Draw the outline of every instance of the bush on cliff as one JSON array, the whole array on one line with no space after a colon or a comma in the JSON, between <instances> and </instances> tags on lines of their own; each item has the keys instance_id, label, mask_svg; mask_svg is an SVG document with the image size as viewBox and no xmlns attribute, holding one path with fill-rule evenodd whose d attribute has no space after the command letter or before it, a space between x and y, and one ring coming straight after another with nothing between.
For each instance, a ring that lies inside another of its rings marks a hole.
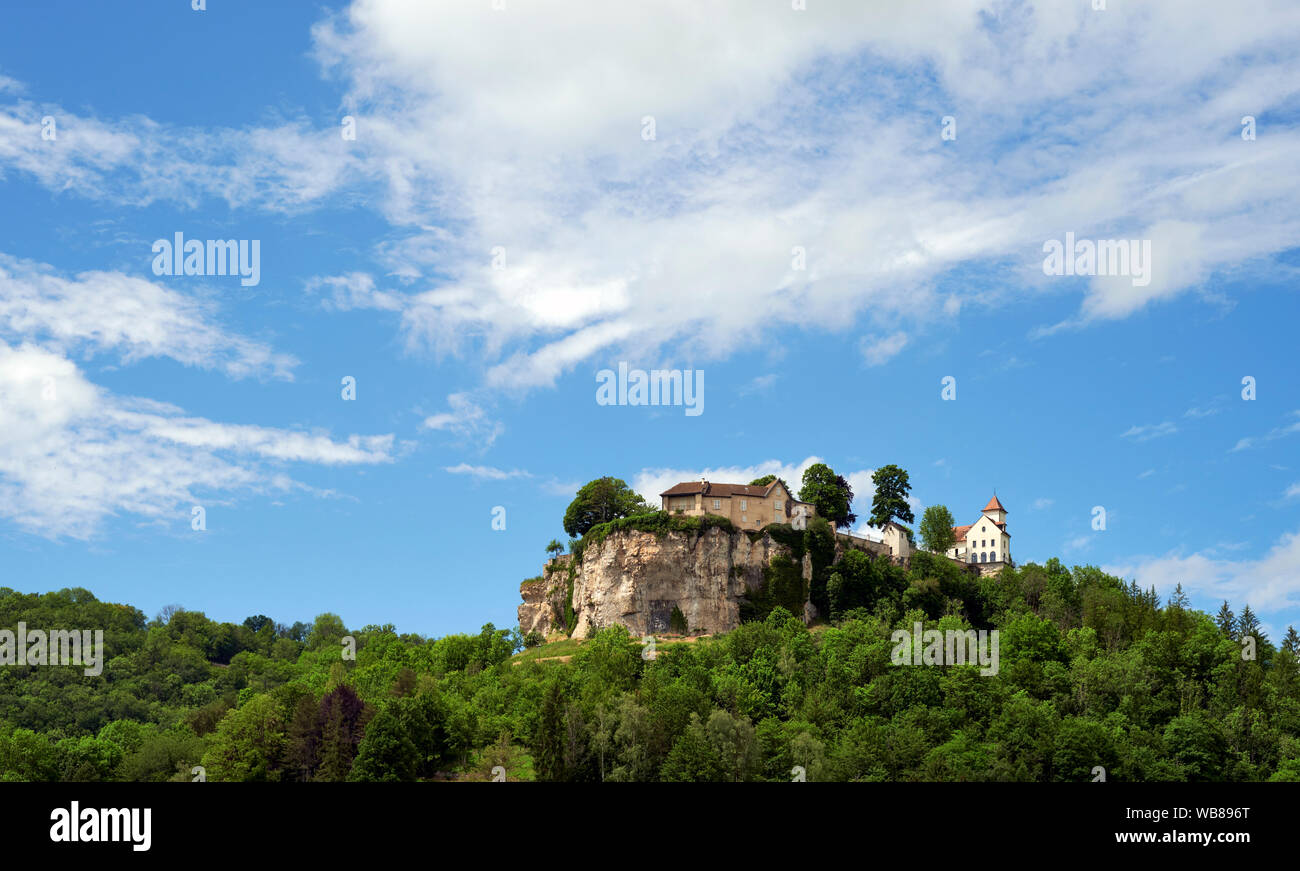
<instances>
[{"instance_id":1,"label":"bush on cliff","mask_svg":"<svg viewBox=\"0 0 1300 871\"><path fill-rule=\"evenodd\" d=\"M593 526L582 539L574 553L584 553L587 546L600 543L612 532L632 530L652 533L661 537L671 532L702 532L715 528L731 533L737 532L736 527L727 518L717 515L691 516L674 515L664 511L657 511L637 514Z\"/></svg>"}]
</instances>

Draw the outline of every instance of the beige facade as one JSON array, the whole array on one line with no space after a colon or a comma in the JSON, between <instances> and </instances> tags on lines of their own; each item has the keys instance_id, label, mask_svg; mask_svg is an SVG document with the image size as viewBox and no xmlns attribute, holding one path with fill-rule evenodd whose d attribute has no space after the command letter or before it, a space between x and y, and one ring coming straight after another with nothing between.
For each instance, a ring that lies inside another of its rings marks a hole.
<instances>
[{"instance_id":1,"label":"beige facade","mask_svg":"<svg viewBox=\"0 0 1300 871\"><path fill-rule=\"evenodd\" d=\"M715 483L703 480L699 482L680 483L661 494L661 508L669 513L690 516L714 515L725 517L740 529L756 530L772 523L795 523L801 511L806 521L817 515L813 505L796 500L779 479L766 486Z\"/></svg>"},{"instance_id":2,"label":"beige facade","mask_svg":"<svg viewBox=\"0 0 1300 871\"><path fill-rule=\"evenodd\" d=\"M892 557L900 564L908 564L914 551L912 544L903 527L896 523L891 522L882 529L882 541L889 547Z\"/></svg>"}]
</instances>

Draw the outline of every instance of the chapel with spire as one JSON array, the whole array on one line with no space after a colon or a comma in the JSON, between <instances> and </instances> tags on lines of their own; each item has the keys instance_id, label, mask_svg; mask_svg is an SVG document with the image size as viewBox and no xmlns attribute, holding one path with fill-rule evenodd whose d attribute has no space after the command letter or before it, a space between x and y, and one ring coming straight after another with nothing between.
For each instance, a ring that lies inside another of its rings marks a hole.
<instances>
[{"instance_id":1,"label":"chapel with spire","mask_svg":"<svg viewBox=\"0 0 1300 871\"><path fill-rule=\"evenodd\" d=\"M980 518L972 524L954 527L955 546L947 552L948 557L972 564L979 564L981 574L993 574L1005 565L1014 565L1010 553L1010 534L1007 530L1006 517L1008 513L995 494L982 510Z\"/></svg>"}]
</instances>

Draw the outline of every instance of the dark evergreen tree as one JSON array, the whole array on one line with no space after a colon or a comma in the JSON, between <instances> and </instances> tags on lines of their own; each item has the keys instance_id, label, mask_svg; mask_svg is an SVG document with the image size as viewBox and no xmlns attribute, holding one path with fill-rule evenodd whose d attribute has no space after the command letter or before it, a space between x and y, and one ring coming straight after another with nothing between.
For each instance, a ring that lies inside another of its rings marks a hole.
<instances>
[{"instance_id":1,"label":"dark evergreen tree","mask_svg":"<svg viewBox=\"0 0 1300 871\"><path fill-rule=\"evenodd\" d=\"M566 727L564 714L562 689L558 681L552 681L546 691L533 749L535 772L539 780L556 782L565 780L564 755L566 740Z\"/></svg>"},{"instance_id":2,"label":"dark evergreen tree","mask_svg":"<svg viewBox=\"0 0 1300 871\"><path fill-rule=\"evenodd\" d=\"M1221 633L1229 637L1236 637L1237 625L1234 613L1229 607L1229 603L1225 600L1215 618L1215 622Z\"/></svg>"}]
</instances>

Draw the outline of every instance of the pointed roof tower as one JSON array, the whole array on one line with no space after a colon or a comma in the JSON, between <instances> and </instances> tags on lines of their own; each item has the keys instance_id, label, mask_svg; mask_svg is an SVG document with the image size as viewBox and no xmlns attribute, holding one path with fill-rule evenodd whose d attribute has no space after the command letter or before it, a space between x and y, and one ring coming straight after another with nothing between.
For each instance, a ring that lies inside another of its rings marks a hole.
<instances>
[{"instance_id":1,"label":"pointed roof tower","mask_svg":"<svg viewBox=\"0 0 1300 871\"><path fill-rule=\"evenodd\" d=\"M990 519L1005 531L1005 524L1007 512L1003 505L999 501L995 493L988 503L982 511L982 515Z\"/></svg>"}]
</instances>

